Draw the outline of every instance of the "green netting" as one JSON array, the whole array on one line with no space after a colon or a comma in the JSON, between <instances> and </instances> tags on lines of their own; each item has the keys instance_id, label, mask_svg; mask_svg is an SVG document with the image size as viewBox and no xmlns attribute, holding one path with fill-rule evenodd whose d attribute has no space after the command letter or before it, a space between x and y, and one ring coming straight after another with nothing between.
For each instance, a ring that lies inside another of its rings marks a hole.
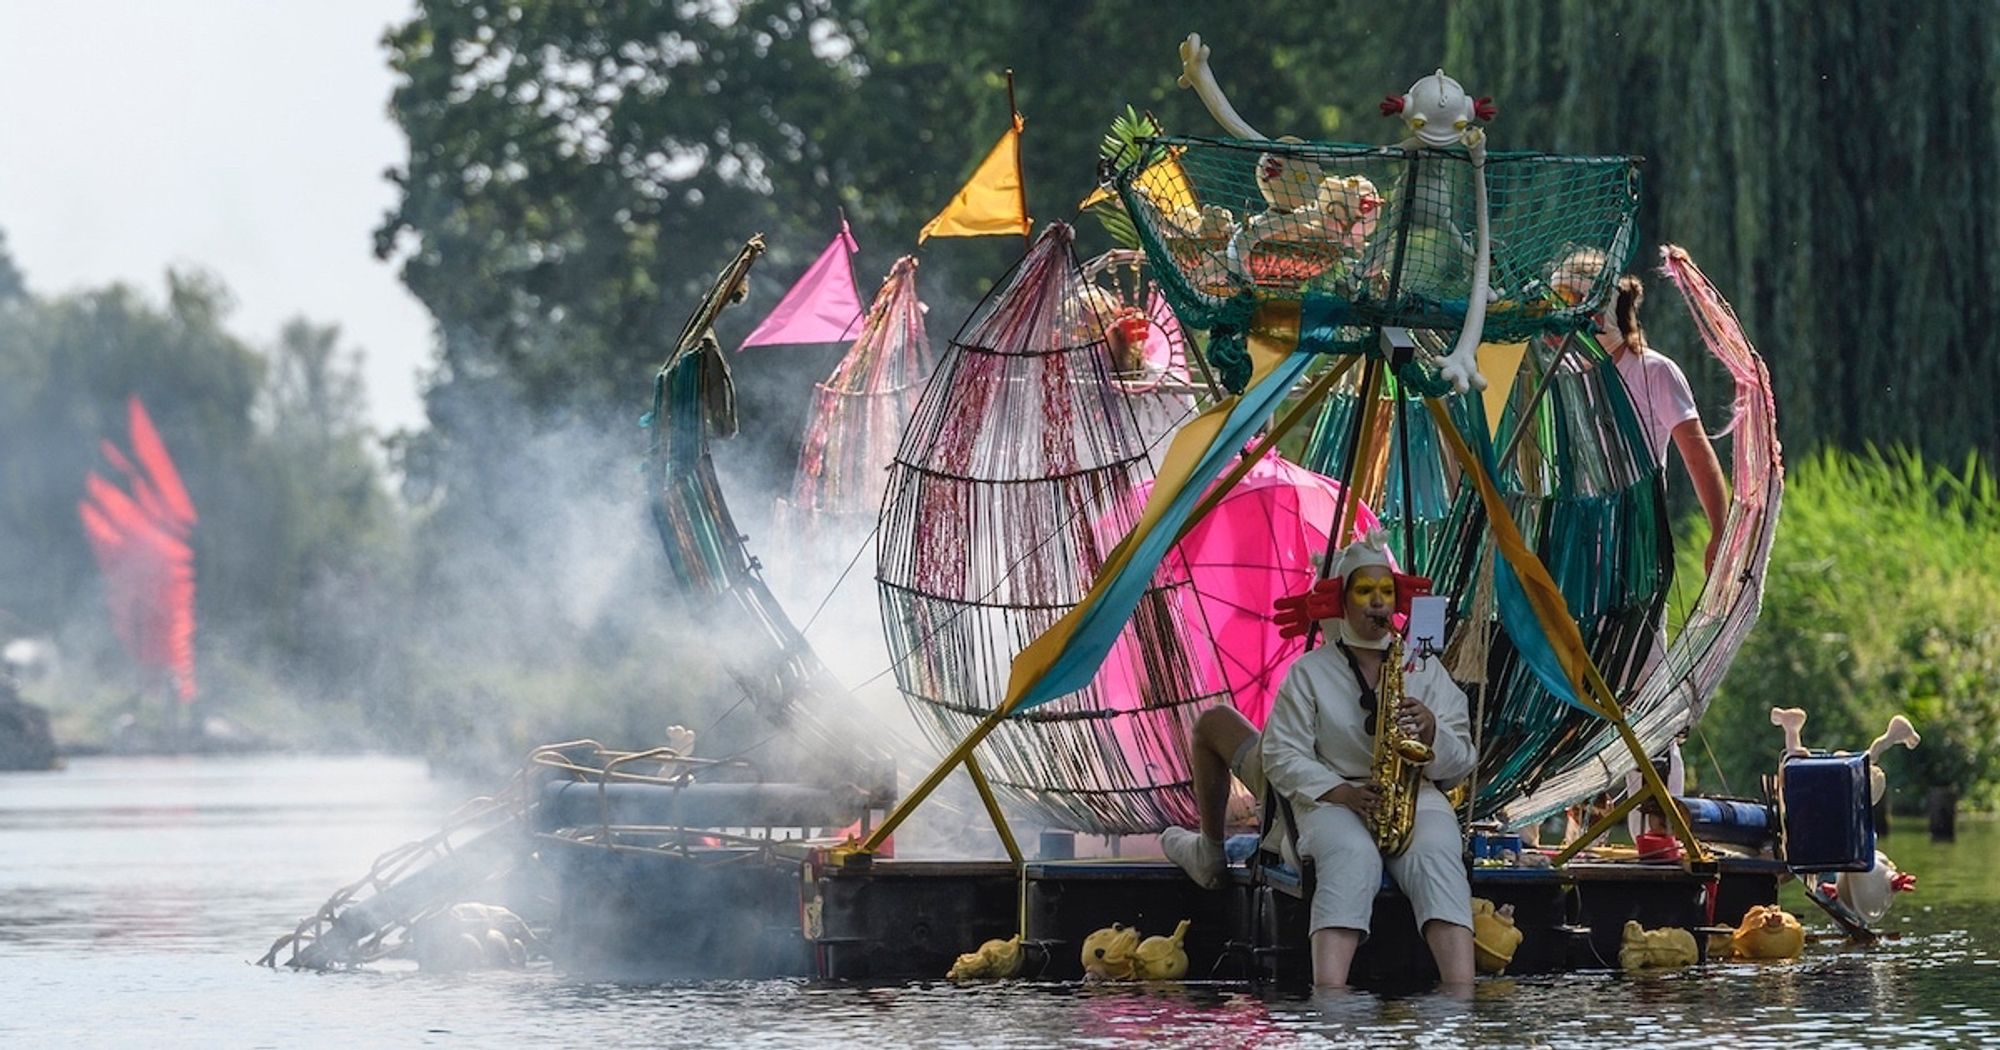
<instances>
[{"instance_id":1,"label":"green netting","mask_svg":"<svg viewBox=\"0 0 2000 1050\"><path fill-rule=\"evenodd\" d=\"M1411 150L1363 145L1164 137L1144 140L1140 158L1114 174L1116 185L1172 306L1185 324L1223 333L1240 332L1263 301L1302 302L1311 321L1340 326L1340 336L1313 348L1352 353L1366 348L1373 327L1461 328L1471 283L1475 238L1474 168L1464 151ZM1486 158L1491 262L1485 340L1510 341L1581 328L1631 259L1639 188L1636 158L1494 152ZM1571 303L1550 292L1559 276L1580 295Z\"/></svg>"}]
</instances>

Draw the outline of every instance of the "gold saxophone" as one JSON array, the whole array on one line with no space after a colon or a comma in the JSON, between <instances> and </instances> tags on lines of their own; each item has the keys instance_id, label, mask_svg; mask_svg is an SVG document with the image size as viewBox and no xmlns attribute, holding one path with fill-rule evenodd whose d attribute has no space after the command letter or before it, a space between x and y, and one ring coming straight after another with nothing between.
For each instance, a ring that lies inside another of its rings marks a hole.
<instances>
[{"instance_id":1,"label":"gold saxophone","mask_svg":"<svg viewBox=\"0 0 2000 1050\"><path fill-rule=\"evenodd\" d=\"M1371 778L1381 797L1367 824L1377 846L1385 856L1400 856L1408 847L1413 833L1418 791L1422 778L1422 767L1432 759L1434 749L1401 731L1397 712L1404 698L1404 650L1400 639L1393 637L1385 654L1377 682L1377 728L1374 739Z\"/></svg>"}]
</instances>

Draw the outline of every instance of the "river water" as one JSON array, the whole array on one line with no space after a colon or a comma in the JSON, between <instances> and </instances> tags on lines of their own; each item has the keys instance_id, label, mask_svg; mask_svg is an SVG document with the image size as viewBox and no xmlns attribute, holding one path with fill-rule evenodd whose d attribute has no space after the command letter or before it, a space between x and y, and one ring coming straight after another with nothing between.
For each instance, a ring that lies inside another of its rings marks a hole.
<instances>
[{"instance_id":1,"label":"river water","mask_svg":"<svg viewBox=\"0 0 2000 1050\"><path fill-rule=\"evenodd\" d=\"M250 960L386 849L429 832L470 789L434 781L416 761L368 758L83 759L54 774L0 774L0 1047L585 1046L1272 1046L1641 1046L1649 1044L1818 1047L2000 1045L2000 827L1963 822L1958 842L1938 846L1909 831L1887 840L1884 848L1921 881L1888 921L1901 938L1867 950L1813 943L1795 963L1714 965L1698 971L1634 978L1602 973L1483 981L1471 1003L1430 996L1288 996L1241 985L1193 984L1154 988L1036 984L851 986L789 981L639 987L570 981L546 967L445 977L406 970L318 975L259 969ZM1787 904L1824 929L1792 889Z\"/></svg>"}]
</instances>

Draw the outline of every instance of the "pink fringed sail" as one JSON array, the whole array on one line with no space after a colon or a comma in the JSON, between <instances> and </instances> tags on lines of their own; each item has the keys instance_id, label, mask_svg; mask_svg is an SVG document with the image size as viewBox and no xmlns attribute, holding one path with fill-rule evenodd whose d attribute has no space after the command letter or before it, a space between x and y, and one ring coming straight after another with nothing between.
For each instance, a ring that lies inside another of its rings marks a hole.
<instances>
[{"instance_id":1,"label":"pink fringed sail","mask_svg":"<svg viewBox=\"0 0 2000 1050\"><path fill-rule=\"evenodd\" d=\"M785 507L793 527L813 533L836 521L858 526L862 534L875 520L900 436L934 362L916 285L916 258L906 255L897 261L872 303L859 338L825 381L817 385L790 498Z\"/></svg>"},{"instance_id":2,"label":"pink fringed sail","mask_svg":"<svg viewBox=\"0 0 2000 1050\"><path fill-rule=\"evenodd\" d=\"M113 631L136 663L166 674L180 703L191 703L197 695L194 661L194 562L190 539L198 517L178 472L142 403L134 396L128 400L128 418L133 454L129 457L108 440L102 443L103 456L124 479L129 492L94 472L85 478L85 498L78 504L79 519L102 573Z\"/></svg>"},{"instance_id":3,"label":"pink fringed sail","mask_svg":"<svg viewBox=\"0 0 2000 1050\"><path fill-rule=\"evenodd\" d=\"M1735 386L1731 458L1732 498L1712 570L1686 623L1672 640L1664 658L1627 705L1627 715L1648 754L1659 754L1668 742L1700 718L1758 616L1782 498L1784 475L1770 375L1730 306L1682 248L1662 246L1662 271L1681 293L1708 350L1728 369ZM1618 783L1634 765L1628 749L1613 738L1596 755L1545 781L1531 796L1507 809L1510 820L1519 823L1548 814Z\"/></svg>"},{"instance_id":4,"label":"pink fringed sail","mask_svg":"<svg viewBox=\"0 0 2000 1050\"><path fill-rule=\"evenodd\" d=\"M1073 256L1070 227L1053 222L960 330L927 387L895 458L878 533L878 575L884 626L899 687L939 747L952 747L1002 703L1012 658L1080 599L1136 511L1132 495L1152 474L1128 400L1116 387L1102 319ZM1001 723L977 755L995 786L1058 826L1094 833L1146 832L1195 821L1186 745L1195 715L1217 697L1204 686L1191 638L1198 638L1194 595L1185 584L1156 584L1142 598L1114 656L1095 684Z\"/></svg>"}]
</instances>

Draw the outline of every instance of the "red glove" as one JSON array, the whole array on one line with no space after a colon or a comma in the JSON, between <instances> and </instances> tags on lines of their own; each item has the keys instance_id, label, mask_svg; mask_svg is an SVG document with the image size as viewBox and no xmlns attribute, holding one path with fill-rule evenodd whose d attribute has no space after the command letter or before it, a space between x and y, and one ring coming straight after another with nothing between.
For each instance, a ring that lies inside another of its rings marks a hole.
<instances>
[{"instance_id":1,"label":"red glove","mask_svg":"<svg viewBox=\"0 0 2000 1050\"><path fill-rule=\"evenodd\" d=\"M1432 581L1426 577L1398 573L1394 574L1396 584L1396 599L1395 610L1398 615L1407 618L1410 613L1414 597L1430 595L1432 588Z\"/></svg>"},{"instance_id":2,"label":"red glove","mask_svg":"<svg viewBox=\"0 0 2000 1050\"><path fill-rule=\"evenodd\" d=\"M1274 602L1273 620L1283 638L1304 637L1314 621L1339 618L1344 615L1345 578L1337 577L1319 581L1306 593L1278 598ZM1395 573L1396 592L1395 613L1407 619L1414 597L1431 594L1432 581L1426 577Z\"/></svg>"},{"instance_id":3,"label":"red glove","mask_svg":"<svg viewBox=\"0 0 2000 1050\"><path fill-rule=\"evenodd\" d=\"M1900 872L1891 878L1890 882L1893 892L1913 892L1916 888L1916 875Z\"/></svg>"},{"instance_id":4,"label":"red glove","mask_svg":"<svg viewBox=\"0 0 2000 1050\"><path fill-rule=\"evenodd\" d=\"M1315 621L1338 618L1344 614L1344 578L1332 578L1319 581L1306 593L1282 597L1275 600L1273 618L1282 638L1304 637Z\"/></svg>"}]
</instances>

